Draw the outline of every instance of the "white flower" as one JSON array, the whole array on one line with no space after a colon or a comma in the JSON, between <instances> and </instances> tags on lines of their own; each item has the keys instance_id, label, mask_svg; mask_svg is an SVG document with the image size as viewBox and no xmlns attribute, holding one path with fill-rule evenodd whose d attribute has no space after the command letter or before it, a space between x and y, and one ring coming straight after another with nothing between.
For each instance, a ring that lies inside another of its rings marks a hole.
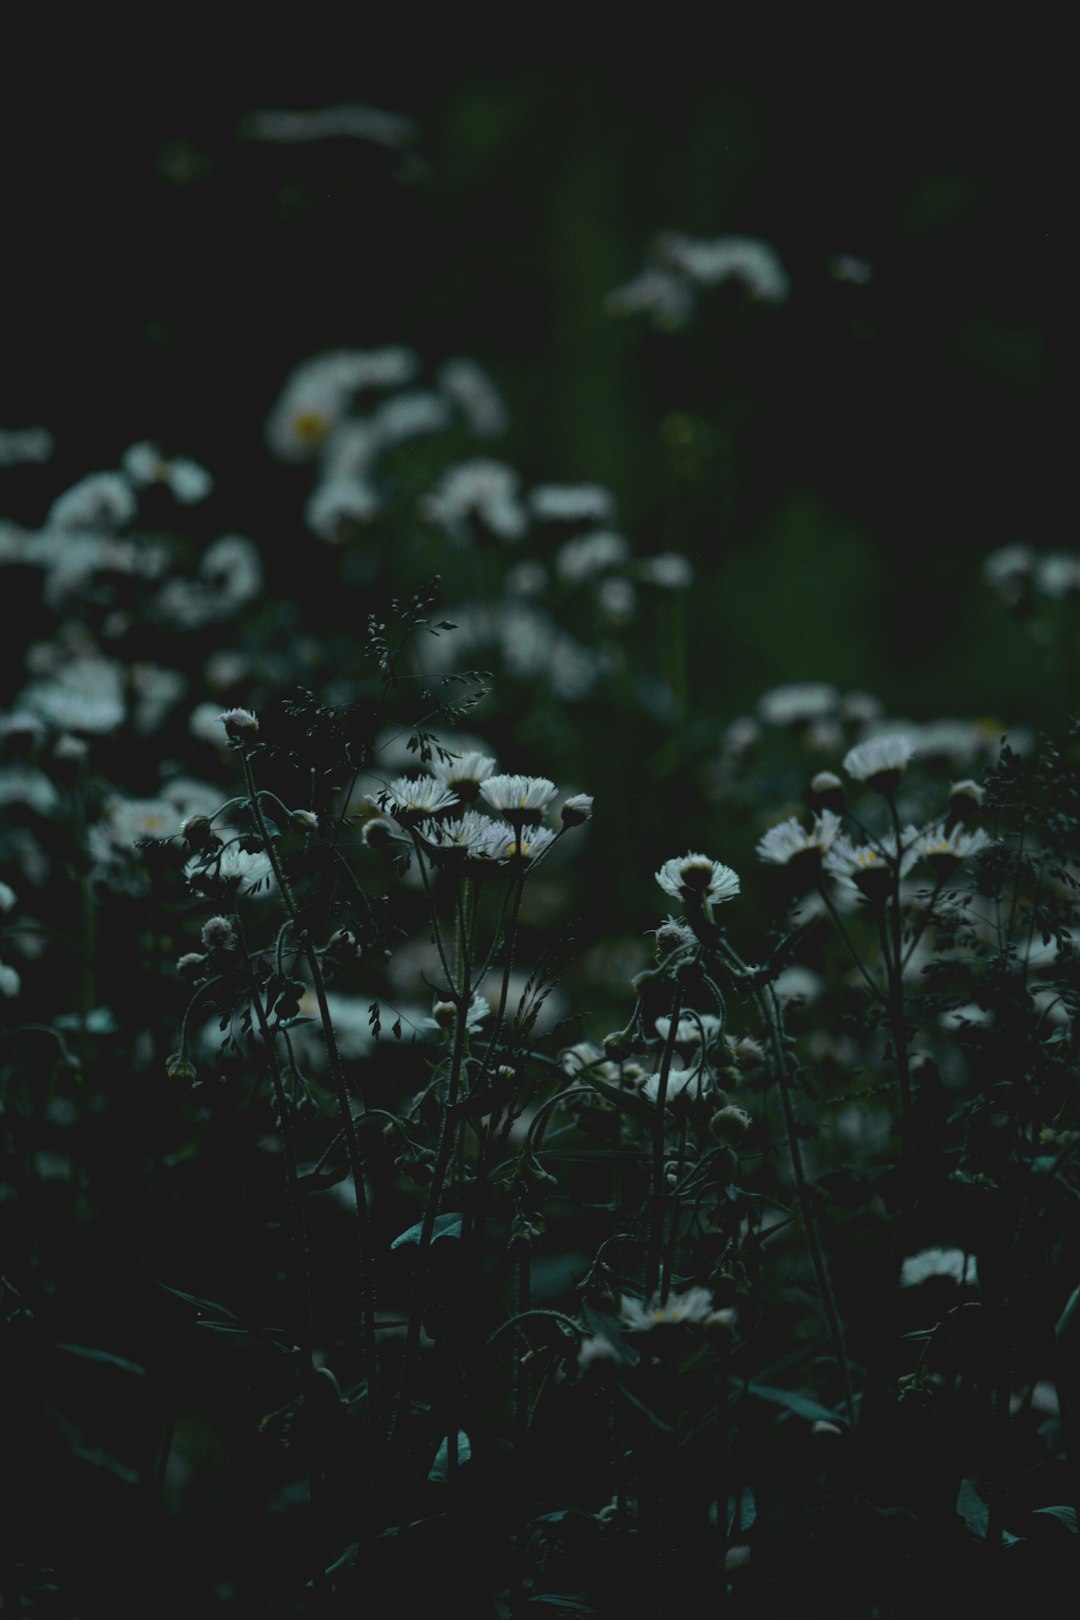
<instances>
[{"instance_id":1,"label":"white flower","mask_svg":"<svg viewBox=\"0 0 1080 1620\"><path fill-rule=\"evenodd\" d=\"M882 898L890 892L894 873L898 864L900 877L905 877L918 858L915 846L920 836L919 829L909 826L902 830L898 854L896 835L890 831L876 845L855 845L844 835L838 835L823 861L825 871L848 887L856 889L866 898Z\"/></svg>"},{"instance_id":2,"label":"white flower","mask_svg":"<svg viewBox=\"0 0 1080 1620\"><path fill-rule=\"evenodd\" d=\"M928 1248L903 1260L899 1285L903 1287L917 1286L928 1278L939 1277L950 1278L959 1283L975 1285L978 1281L975 1257L959 1249Z\"/></svg>"},{"instance_id":3,"label":"white flower","mask_svg":"<svg viewBox=\"0 0 1080 1620\"><path fill-rule=\"evenodd\" d=\"M402 826L414 826L458 804L457 795L431 776L412 778L402 776L395 779L377 795L366 795L367 801L390 816Z\"/></svg>"},{"instance_id":4,"label":"white flower","mask_svg":"<svg viewBox=\"0 0 1080 1620\"><path fill-rule=\"evenodd\" d=\"M503 815L514 825L537 824L542 818L543 810L557 794L556 786L546 778L503 774L488 777L480 783L480 793L486 803Z\"/></svg>"},{"instance_id":5,"label":"white flower","mask_svg":"<svg viewBox=\"0 0 1080 1620\"><path fill-rule=\"evenodd\" d=\"M268 897L276 888L271 860L265 852L247 852L235 843L224 846L209 859L200 854L192 858L184 865L185 878L196 887L200 886L195 880L202 878L235 886L238 894L246 896Z\"/></svg>"},{"instance_id":6,"label":"white flower","mask_svg":"<svg viewBox=\"0 0 1080 1620\"><path fill-rule=\"evenodd\" d=\"M12 804L25 805L39 815L49 817L60 805L59 793L44 772L34 767L14 764L0 768L0 807Z\"/></svg>"},{"instance_id":7,"label":"white flower","mask_svg":"<svg viewBox=\"0 0 1080 1620\"><path fill-rule=\"evenodd\" d=\"M430 768L436 779L454 792L461 802L473 802L479 795L481 783L491 777L496 765L495 760L477 751L464 753L448 762L442 761L433 762Z\"/></svg>"},{"instance_id":8,"label":"white flower","mask_svg":"<svg viewBox=\"0 0 1080 1620\"><path fill-rule=\"evenodd\" d=\"M130 483L122 473L109 471L87 475L58 498L51 507L46 520L47 526L63 529L118 529L133 520L138 505Z\"/></svg>"},{"instance_id":9,"label":"white flower","mask_svg":"<svg viewBox=\"0 0 1080 1620\"><path fill-rule=\"evenodd\" d=\"M143 840L169 838L179 832L180 822L175 806L164 798L148 800L113 799L107 804L105 817L92 829L92 841L99 859L105 852L109 845L115 850L130 851L136 843Z\"/></svg>"},{"instance_id":10,"label":"white flower","mask_svg":"<svg viewBox=\"0 0 1080 1620\"><path fill-rule=\"evenodd\" d=\"M1009 603L1015 604L1020 601L1033 574L1036 562L1036 555L1030 546L1020 543L1014 543L998 549L984 558L983 573L986 583Z\"/></svg>"},{"instance_id":11,"label":"white flower","mask_svg":"<svg viewBox=\"0 0 1080 1620\"><path fill-rule=\"evenodd\" d=\"M368 522L380 510L380 501L374 486L362 477L354 475L333 476L315 486L304 508L304 518L308 527L317 537L334 544L342 542L354 525Z\"/></svg>"},{"instance_id":12,"label":"white flower","mask_svg":"<svg viewBox=\"0 0 1080 1620\"><path fill-rule=\"evenodd\" d=\"M50 459L55 449L55 442L51 433L45 427L31 427L26 429L0 430L0 467L10 467L19 465L44 463Z\"/></svg>"},{"instance_id":13,"label":"white flower","mask_svg":"<svg viewBox=\"0 0 1080 1620\"><path fill-rule=\"evenodd\" d=\"M708 1095L712 1088L711 1075L699 1068L680 1070L673 1069L669 1071L665 1093L665 1105L669 1107L679 1102L691 1103ZM642 1096L656 1107L659 1100L660 1074L655 1072L646 1075L640 1080L639 1089Z\"/></svg>"},{"instance_id":14,"label":"white flower","mask_svg":"<svg viewBox=\"0 0 1080 1620\"><path fill-rule=\"evenodd\" d=\"M443 396L430 390L412 390L391 397L381 404L370 419L370 425L379 447L388 449L414 438L443 431L450 426L452 419L451 406Z\"/></svg>"},{"instance_id":15,"label":"white flower","mask_svg":"<svg viewBox=\"0 0 1080 1620\"><path fill-rule=\"evenodd\" d=\"M582 1339L578 1354L578 1367L583 1372L598 1361L617 1359L616 1352L609 1340L600 1333Z\"/></svg>"},{"instance_id":16,"label":"white flower","mask_svg":"<svg viewBox=\"0 0 1080 1620\"><path fill-rule=\"evenodd\" d=\"M824 989L824 979L813 970L799 964L793 964L783 969L774 982L774 991L778 999L784 1004L809 1005L820 999Z\"/></svg>"},{"instance_id":17,"label":"white flower","mask_svg":"<svg viewBox=\"0 0 1080 1620\"><path fill-rule=\"evenodd\" d=\"M213 479L207 471L195 462L185 457L164 458L158 446L147 441L142 441L129 447L121 459L123 470L137 487L144 487L159 483L167 486L180 504L196 504L207 498L213 487Z\"/></svg>"},{"instance_id":18,"label":"white flower","mask_svg":"<svg viewBox=\"0 0 1080 1620\"><path fill-rule=\"evenodd\" d=\"M9 913L15 906L17 902L16 892L4 882L0 882L0 914Z\"/></svg>"},{"instance_id":19,"label":"white flower","mask_svg":"<svg viewBox=\"0 0 1080 1620\"><path fill-rule=\"evenodd\" d=\"M811 682L790 683L773 688L761 695L756 709L761 720L769 725L786 726L805 723L828 716L835 712L839 698L838 689L829 683Z\"/></svg>"},{"instance_id":20,"label":"white flower","mask_svg":"<svg viewBox=\"0 0 1080 1620\"><path fill-rule=\"evenodd\" d=\"M575 1076L604 1063L604 1052L598 1044L589 1039L575 1044L559 1053L560 1065L568 1075Z\"/></svg>"},{"instance_id":21,"label":"white flower","mask_svg":"<svg viewBox=\"0 0 1080 1620\"><path fill-rule=\"evenodd\" d=\"M840 818L827 808L817 816L812 829L808 833L794 817L770 828L759 841L757 848L758 858L765 862L786 866L807 856L819 861L835 841L840 829Z\"/></svg>"},{"instance_id":22,"label":"white flower","mask_svg":"<svg viewBox=\"0 0 1080 1620\"><path fill-rule=\"evenodd\" d=\"M458 819L425 822L420 829L420 836L430 849L445 853L457 851L469 856L479 855L483 858L489 858L489 848L498 825L475 810L468 810ZM374 824L369 821L368 828Z\"/></svg>"},{"instance_id":23,"label":"white flower","mask_svg":"<svg viewBox=\"0 0 1080 1620\"><path fill-rule=\"evenodd\" d=\"M632 622L637 607L637 591L629 580L617 575L607 575L599 581L596 587L596 603L604 619L615 627L624 626Z\"/></svg>"},{"instance_id":24,"label":"white flower","mask_svg":"<svg viewBox=\"0 0 1080 1620\"><path fill-rule=\"evenodd\" d=\"M570 797L562 804L560 815L562 825L566 828L579 826L591 819L595 797L587 794L578 794Z\"/></svg>"},{"instance_id":25,"label":"white flower","mask_svg":"<svg viewBox=\"0 0 1080 1620\"><path fill-rule=\"evenodd\" d=\"M684 1323L707 1323L714 1313L713 1299L710 1290L704 1287L693 1287L680 1294L671 1294L664 1305L656 1295L647 1307L640 1301L622 1296L620 1313L621 1318L630 1331L648 1331L659 1326L678 1325Z\"/></svg>"},{"instance_id":26,"label":"white flower","mask_svg":"<svg viewBox=\"0 0 1080 1620\"><path fill-rule=\"evenodd\" d=\"M615 501L611 492L603 486L595 484L578 484L574 485L542 484L534 487L529 493L528 502L535 516L542 521L567 523L588 522L609 523L614 517Z\"/></svg>"},{"instance_id":27,"label":"white flower","mask_svg":"<svg viewBox=\"0 0 1080 1620\"><path fill-rule=\"evenodd\" d=\"M476 459L449 468L422 502L422 509L429 520L443 528L450 538L463 543L470 539L466 521L474 513L498 537L509 542L520 539L527 525L527 517L518 497L518 474L510 467L494 460Z\"/></svg>"},{"instance_id":28,"label":"white flower","mask_svg":"<svg viewBox=\"0 0 1080 1620\"><path fill-rule=\"evenodd\" d=\"M419 365L416 356L408 349L389 348L375 351L338 351L310 359L293 372L266 425L266 436L272 450L284 461L299 462L315 458L332 432L344 418L352 396L363 389L395 387L409 380Z\"/></svg>"},{"instance_id":29,"label":"white flower","mask_svg":"<svg viewBox=\"0 0 1080 1620\"><path fill-rule=\"evenodd\" d=\"M499 437L509 425L509 413L502 397L494 383L477 363L466 358L458 358L446 362L437 372L437 380L440 387L460 409L471 432L479 438Z\"/></svg>"},{"instance_id":30,"label":"white flower","mask_svg":"<svg viewBox=\"0 0 1080 1620\"><path fill-rule=\"evenodd\" d=\"M695 239L671 232L658 239L656 247L666 261L699 285L712 286L734 278L742 282L752 296L766 302L783 303L790 293L790 280L775 250L766 242L751 237L728 236L710 240Z\"/></svg>"},{"instance_id":31,"label":"white flower","mask_svg":"<svg viewBox=\"0 0 1080 1620\"><path fill-rule=\"evenodd\" d=\"M493 834L490 846L491 856L496 859L519 860L530 863L535 861L548 850L554 841L556 835L548 829L541 827L523 827L517 830L509 829L509 837L502 833Z\"/></svg>"},{"instance_id":32,"label":"white flower","mask_svg":"<svg viewBox=\"0 0 1080 1620\"><path fill-rule=\"evenodd\" d=\"M680 1046L696 1046L701 1043L703 1035L707 1044L711 1044L714 1037L720 1033L723 1021L715 1014L698 1014L690 1015L684 1013L680 1018L676 1031L676 1044ZM671 1028L671 1019L667 1016L656 1017L654 1026L659 1037L666 1042Z\"/></svg>"},{"instance_id":33,"label":"white flower","mask_svg":"<svg viewBox=\"0 0 1080 1620\"><path fill-rule=\"evenodd\" d=\"M242 744L254 740L259 730L259 722L257 717L252 711L242 708L232 708L220 714L219 719L230 742Z\"/></svg>"},{"instance_id":34,"label":"white flower","mask_svg":"<svg viewBox=\"0 0 1080 1620\"><path fill-rule=\"evenodd\" d=\"M688 853L684 857L668 859L655 875L656 880L665 893L684 902L703 902L708 906L732 900L740 892L740 880L732 869L702 854Z\"/></svg>"},{"instance_id":35,"label":"white flower","mask_svg":"<svg viewBox=\"0 0 1080 1620\"><path fill-rule=\"evenodd\" d=\"M844 756L843 767L852 778L886 793L893 792L915 751L912 743L908 738L897 735L884 735L855 746Z\"/></svg>"},{"instance_id":36,"label":"white flower","mask_svg":"<svg viewBox=\"0 0 1080 1620\"><path fill-rule=\"evenodd\" d=\"M8 964L0 962L0 996L7 998L13 998L18 997L21 991L21 978L17 971Z\"/></svg>"},{"instance_id":37,"label":"white flower","mask_svg":"<svg viewBox=\"0 0 1080 1620\"><path fill-rule=\"evenodd\" d=\"M597 530L565 542L556 555L555 572L566 583L577 584L610 568L617 567L628 559L630 552L629 544L623 536L609 531Z\"/></svg>"},{"instance_id":38,"label":"white flower","mask_svg":"<svg viewBox=\"0 0 1080 1620\"><path fill-rule=\"evenodd\" d=\"M452 1029L457 1022L457 1010L454 1002L444 1001L436 1001L433 1005L432 1016L418 1020L418 1027L424 1031ZM480 990L475 990L472 995L466 1019L466 1029L471 1032L479 1030L491 1013L490 1003Z\"/></svg>"},{"instance_id":39,"label":"white flower","mask_svg":"<svg viewBox=\"0 0 1080 1620\"><path fill-rule=\"evenodd\" d=\"M688 588L693 582L694 570L688 558L681 554L672 552L640 560L636 572L640 580L668 590L680 590Z\"/></svg>"},{"instance_id":40,"label":"white flower","mask_svg":"<svg viewBox=\"0 0 1080 1620\"><path fill-rule=\"evenodd\" d=\"M962 862L989 846L992 842L988 833L982 828L966 831L958 823L947 834L942 826L929 829L916 841L915 848L918 856L926 861L936 877L943 879L948 878Z\"/></svg>"},{"instance_id":41,"label":"white flower","mask_svg":"<svg viewBox=\"0 0 1080 1620\"><path fill-rule=\"evenodd\" d=\"M685 277L675 272L647 266L638 276L628 283L615 289L607 296L604 307L607 313L617 316L639 313L649 314L656 326L663 330L674 331L685 327L692 317L696 304L696 294Z\"/></svg>"},{"instance_id":42,"label":"white flower","mask_svg":"<svg viewBox=\"0 0 1080 1620\"><path fill-rule=\"evenodd\" d=\"M548 571L542 563L534 559L523 559L510 567L503 577L503 591L513 596L534 597L544 594L548 581Z\"/></svg>"},{"instance_id":43,"label":"white flower","mask_svg":"<svg viewBox=\"0 0 1080 1620\"><path fill-rule=\"evenodd\" d=\"M22 693L21 701L34 713L60 730L104 734L116 730L125 720L124 673L121 667L109 660L91 656L80 656L60 668L55 675L32 682Z\"/></svg>"},{"instance_id":44,"label":"white flower","mask_svg":"<svg viewBox=\"0 0 1080 1620\"><path fill-rule=\"evenodd\" d=\"M1057 552L1045 554L1036 560L1034 576L1036 588L1040 594L1052 600L1058 600L1080 593L1080 556L1074 553Z\"/></svg>"}]
</instances>

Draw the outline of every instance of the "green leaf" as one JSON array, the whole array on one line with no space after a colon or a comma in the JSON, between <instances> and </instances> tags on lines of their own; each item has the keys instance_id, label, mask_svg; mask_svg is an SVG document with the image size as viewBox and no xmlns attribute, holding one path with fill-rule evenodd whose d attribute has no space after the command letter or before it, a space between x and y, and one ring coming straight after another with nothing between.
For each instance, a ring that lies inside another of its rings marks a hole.
<instances>
[{"instance_id":1,"label":"green leaf","mask_svg":"<svg viewBox=\"0 0 1080 1620\"><path fill-rule=\"evenodd\" d=\"M449 1436L445 1436L441 1442L428 1476L429 1481L437 1483L447 1483L449 1471ZM457 1459L459 1468L471 1459L471 1444L467 1433L459 1430L457 1434Z\"/></svg>"},{"instance_id":2,"label":"green leaf","mask_svg":"<svg viewBox=\"0 0 1080 1620\"><path fill-rule=\"evenodd\" d=\"M56 1348L79 1357L93 1361L114 1366L122 1370L141 1376L145 1376L145 1368L129 1360L103 1350L66 1343L58 1343Z\"/></svg>"},{"instance_id":3,"label":"green leaf","mask_svg":"<svg viewBox=\"0 0 1080 1620\"><path fill-rule=\"evenodd\" d=\"M444 1237L460 1238L462 1229L463 1216L459 1213L448 1213L437 1217L433 1225L431 1242ZM391 1250L410 1244L418 1244L423 1230L423 1221L412 1226L393 1240L390 1245Z\"/></svg>"},{"instance_id":4,"label":"green leaf","mask_svg":"<svg viewBox=\"0 0 1080 1620\"><path fill-rule=\"evenodd\" d=\"M812 1398L798 1392L761 1384L750 1381L744 1387L737 1381L733 1381L735 1389L745 1387L747 1392L767 1401L784 1407L809 1421L823 1421L846 1426L844 1419Z\"/></svg>"},{"instance_id":5,"label":"green leaf","mask_svg":"<svg viewBox=\"0 0 1080 1620\"><path fill-rule=\"evenodd\" d=\"M593 1614L597 1611L583 1600L573 1596L551 1593L534 1595L529 1601L534 1604L541 1603L558 1606L565 1611L573 1613Z\"/></svg>"}]
</instances>

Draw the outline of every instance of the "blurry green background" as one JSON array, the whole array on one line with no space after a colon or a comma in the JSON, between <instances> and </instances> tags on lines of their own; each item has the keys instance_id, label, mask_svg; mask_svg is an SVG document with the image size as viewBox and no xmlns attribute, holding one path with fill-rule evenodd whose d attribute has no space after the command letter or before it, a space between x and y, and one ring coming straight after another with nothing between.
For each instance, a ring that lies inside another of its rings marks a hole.
<instances>
[{"instance_id":1,"label":"blurry green background","mask_svg":"<svg viewBox=\"0 0 1080 1620\"><path fill-rule=\"evenodd\" d=\"M293 596L303 592L305 554L318 545L301 526L299 487L271 463L260 436L265 415L290 367L322 347L408 342L430 363L461 353L485 363L508 397L514 426L497 450L529 479L606 481L639 551L688 550L700 576L691 601L688 674L695 708L723 721L777 681L823 678L876 691L893 713L1046 719L1056 706L1042 667L978 578L984 554L1015 539L1060 546L1060 422L1052 410L1051 335L1065 291L1053 273L1062 227L1055 97L1034 61L1002 39L991 54L903 64L739 51L621 49L604 61L567 50L496 64L464 41L417 50L291 59L287 41L227 60L196 39L131 61L101 51L86 72L73 57L57 79L32 63L6 96L5 425L47 424L60 446L52 468L7 474L9 515L40 520L40 490L115 460L130 441L148 435L203 461L218 478L217 515L277 553ZM775 246L794 282L789 303L735 318L727 288L703 292L696 322L676 336L603 314L604 295L641 269L650 238L660 230L760 236ZM356 99L414 119L419 131L407 154L347 138L288 146L239 138L243 118L257 107L312 108ZM836 253L864 256L875 274L866 286L833 280L826 263Z\"/></svg>"}]
</instances>

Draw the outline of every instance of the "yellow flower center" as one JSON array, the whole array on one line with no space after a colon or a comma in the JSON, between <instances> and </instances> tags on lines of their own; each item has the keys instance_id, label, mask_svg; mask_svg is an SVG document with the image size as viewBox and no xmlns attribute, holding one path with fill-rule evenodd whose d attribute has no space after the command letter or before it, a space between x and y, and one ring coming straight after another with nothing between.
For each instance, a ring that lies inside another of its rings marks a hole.
<instances>
[{"instance_id":1,"label":"yellow flower center","mask_svg":"<svg viewBox=\"0 0 1080 1620\"><path fill-rule=\"evenodd\" d=\"M329 426L328 419L320 412L313 410L306 410L297 414L293 421L293 430L297 439L303 444L317 444L325 435Z\"/></svg>"}]
</instances>

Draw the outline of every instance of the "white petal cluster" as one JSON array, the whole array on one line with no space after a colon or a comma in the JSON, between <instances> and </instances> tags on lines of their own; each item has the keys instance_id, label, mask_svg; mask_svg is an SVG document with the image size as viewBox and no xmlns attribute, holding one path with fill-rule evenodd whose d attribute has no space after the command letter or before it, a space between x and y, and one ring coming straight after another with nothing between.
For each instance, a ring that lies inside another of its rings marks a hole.
<instances>
[{"instance_id":1,"label":"white petal cluster","mask_svg":"<svg viewBox=\"0 0 1080 1620\"><path fill-rule=\"evenodd\" d=\"M614 518L615 502L612 493L604 486L593 484L561 485L544 484L535 487L529 492L528 503L533 513L540 521L572 523L581 522L609 523Z\"/></svg>"},{"instance_id":2,"label":"white petal cluster","mask_svg":"<svg viewBox=\"0 0 1080 1620\"><path fill-rule=\"evenodd\" d=\"M882 874L891 876L898 866L900 878L906 876L918 858L917 844L921 835L917 828L909 826L902 830L898 847L895 831L882 837L876 845L856 845L844 835L838 835L824 858L823 865L826 872L844 884L865 894L880 883Z\"/></svg>"},{"instance_id":3,"label":"white petal cluster","mask_svg":"<svg viewBox=\"0 0 1080 1620\"><path fill-rule=\"evenodd\" d=\"M431 776L412 778L402 776L394 780L377 795L366 795L367 801L391 816L402 825L414 825L458 804L457 796L441 783Z\"/></svg>"},{"instance_id":4,"label":"white petal cluster","mask_svg":"<svg viewBox=\"0 0 1080 1620\"><path fill-rule=\"evenodd\" d=\"M950 1278L958 1283L976 1285L978 1280L975 1256L956 1248L928 1248L904 1259L901 1269L900 1283L902 1287L917 1286L929 1278Z\"/></svg>"},{"instance_id":5,"label":"white petal cluster","mask_svg":"<svg viewBox=\"0 0 1080 1620\"><path fill-rule=\"evenodd\" d=\"M701 902L712 905L728 901L736 897L740 891L740 881L736 873L725 865L699 853L688 853L682 857L669 859L655 874L656 880L665 893L684 902Z\"/></svg>"},{"instance_id":6,"label":"white petal cluster","mask_svg":"<svg viewBox=\"0 0 1080 1620\"><path fill-rule=\"evenodd\" d=\"M676 1030L675 1042L679 1046L699 1046L703 1039L710 1045L722 1030L722 1020L715 1014L706 1013L690 1015L684 1014L680 1017ZM656 1017L654 1027L660 1039L666 1042L671 1028L671 1018L666 1016Z\"/></svg>"},{"instance_id":7,"label":"white petal cluster","mask_svg":"<svg viewBox=\"0 0 1080 1620\"><path fill-rule=\"evenodd\" d=\"M424 822L419 834L430 849L447 853L457 851L484 859L491 858L490 849L497 833L513 832L503 824L495 823L475 810L467 810L459 819Z\"/></svg>"},{"instance_id":8,"label":"white petal cluster","mask_svg":"<svg viewBox=\"0 0 1080 1620\"><path fill-rule=\"evenodd\" d=\"M760 696L757 707L758 716L765 723L777 726L786 726L800 724L823 718L835 712L839 699L837 688L829 683L800 682L786 684L772 688Z\"/></svg>"},{"instance_id":9,"label":"white petal cluster","mask_svg":"<svg viewBox=\"0 0 1080 1620\"><path fill-rule=\"evenodd\" d=\"M917 856L925 860L934 868L947 871L989 846L993 841L983 827L966 831L961 824L956 824L947 834L942 825L928 830L917 839L914 847Z\"/></svg>"},{"instance_id":10,"label":"white petal cluster","mask_svg":"<svg viewBox=\"0 0 1080 1620\"><path fill-rule=\"evenodd\" d=\"M442 528L450 538L460 542L468 541L467 519L475 515L499 538L511 542L519 540L527 527L527 515L518 495L519 478L513 468L494 460L474 459L448 469L422 502L422 508L428 519Z\"/></svg>"},{"instance_id":11,"label":"white petal cluster","mask_svg":"<svg viewBox=\"0 0 1080 1620\"><path fill-rule=\"evenodd\" d=\"M646 1307L641 1301L622 1296L620 1312L621 1319L630 1331L648 1331L659 1326L679 1325L685 1323L708 1323L716 1314L710 1290L704 1287L693 1287L680 1294L671 1294L663 1305L657 1296Z\"/></svg>"},{"instance_id":12,"label":"white petal cluster","mask_svg":"<svg viewBox=\"0 0 1080 1620\"><path fill-rule=\"evenodd\" d=\"M567 541L556 554L555 572L566 584L578 584L607 570L619 566L628 560L630 553L629 543L622 535L606 530L596 530Z\"/></svg>"},{"instance_id":13,"label":"white petal cluster","mask_svg":"<svg viewBox=\"0 0 1080 1620\"><path fill-rule=\"evenodd\" d=\"M862 783L867 783L880 776L903 772L914 753L913 743L907 738L899 735L887 735L874 738L850 749L844 758L843 767L849 776Z\"/></svg>"},{"instance_id":14,"label":"white petal cluster","mask_svg":"<svg viewBox=\"0 0 1080 1620\"><path fill-rule=\"evenodd\" d=\"M108 471L87 475L58 498L51 506L45 526L66 529L117 529L132 521L136 513L137 503L130 481L120 472Z\"/></svg>"},{"instance_id":15,"label":"white petal cluster","mask_svg":"<svg viewBox=\"0 0 1080 1620\"><path fill-rule=\"evenodd\" d=\"M168 488L178 502L185 505L197 504L209 495L213 487L213 480L209 472L191 459L184 457L165 458L157 445L147 441L141 441L127 448L121 459L122 468L137 488L160 484Z\"/></svg>"},{"instance_id":16,"label":"white petal cluster","mask_svg":"<svg viewBox=\"0 0 1080 1620\"><path fill-rule=\"evenodd\" d=\"M188 861L184 866L185 878L199 888L199 879L233 885L238 895L267 898L276 888L272 864L266 852L249 852L234 843L225 845L209 859L200 854Z\"/></svg>"},{"instance_id":17,"label":"white petal cluster","mask_svg":"<svg viewBox=\"0 0 1080 1620\"><path fill-rule=\"evenodd\" d=\"M838 816L826 809L817 816L810 831L806 831L794 817L769 828L757 844L757 856L764 862L786 866L794 859L815 852L822 856L828 851L838 836L841 824Z\"/></svg>"},{"instance_id":18,"label":"white petal cluster","mask_svg":"<svg viewBox=\"0 0 1080 1620\"><path fill-rule=\"evenodd\" d=\"M462 799L466 797L475 798L481 783L491 778L496 766L495 759L476 751L465 753L449 761L434 761L430 768L436 780L453 791Z\"/></svg>"},{"instance_id":19,"label":"white petal cluster","mask_svg":"<svg viewBox=\"0 0 1080 1620\"><path fill-rule=\"evenodd\" d=\"M555 834L546 828L526 825L517 830L508 824L492 823L492 830L485 851L488 858L498 860L519 860L529 863L534 862L550 848L555 839Z\"/></svg>"},{"instance_id":20,"label":"white petal cluster","mask_svg":"<svg viewBox=\"0 0 1080 1620\"><path fill-rule=\"evenodd\" d=\"M558 793L555 784L545 778L511 774L492 775L480 782L480 793L486 803L513 822L524 820L539 821L544 809Z\"/></svg>"},{"instance_id":21,"label":"white petal cluster","mask_svg":"<svg viewBox=\"0 0 1080 1620\"><path fill-rule=\"evenodd\" d=\"M783 303L790 294L790 280L775 250L761 239L739 236L727 236L709 240L696 239L672 232L661 238L658 245L664 259L699 286L714 286L732 279L740 281L752 296L766 302Z\"/></svg>"},{"instance_id":22,"label":"white petal cluster","mask_svg":"<svg viewBox=\"0 0 1080 1620\"><path fill-rule=\"evenodd\" d=\"M446 362L439 370L437 377L440 388L458 406L471 432L479 438L496 438L505 432L509 424L509 411L496 385L478 363L466 358L457 358Z\"/></svg>"}]
</instances>

